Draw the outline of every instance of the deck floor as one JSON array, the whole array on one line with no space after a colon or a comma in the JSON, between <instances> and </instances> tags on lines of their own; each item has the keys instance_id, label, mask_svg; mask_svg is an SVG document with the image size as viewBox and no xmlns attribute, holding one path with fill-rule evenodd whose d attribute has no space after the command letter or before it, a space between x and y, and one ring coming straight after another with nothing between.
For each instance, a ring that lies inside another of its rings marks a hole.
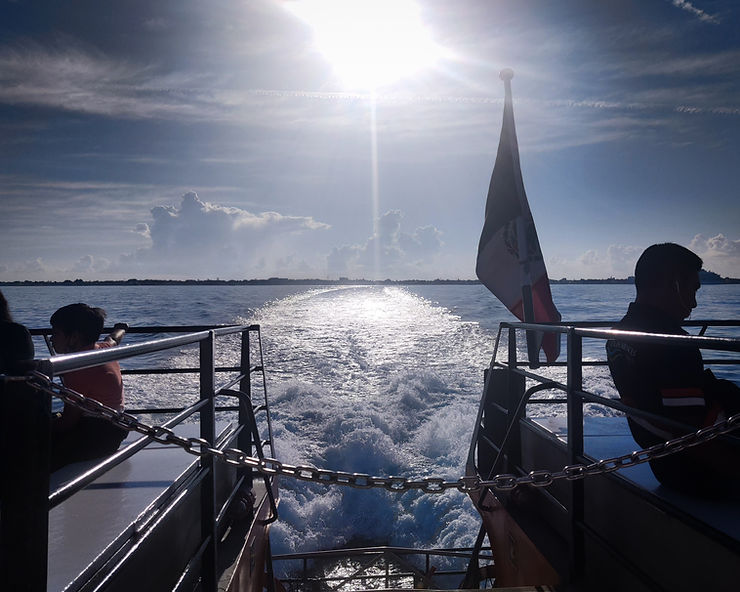
<instances>
[{"instance_id":1,"label":"deck floor","mask_svg":"<svg viewBox=\"0 0 740 592\"><path fill-rule=\"evenodd\" d=\"M152 443L132 457L126 460L53 509L49 515L48 592L62 591L99 556L118 536L141 520L155 500L174 484L183 473L199 460L175 446ZM50 488L54 490L96 464L93 460L67 466L52 474ZM198 424L185 424L175 429L176 433L186 437L197 436ZM140 436L135 434L128 437L124 445L137 440ZM218 434L226 427L226 423L217 425Z\"/></svg>"}]
</instances>

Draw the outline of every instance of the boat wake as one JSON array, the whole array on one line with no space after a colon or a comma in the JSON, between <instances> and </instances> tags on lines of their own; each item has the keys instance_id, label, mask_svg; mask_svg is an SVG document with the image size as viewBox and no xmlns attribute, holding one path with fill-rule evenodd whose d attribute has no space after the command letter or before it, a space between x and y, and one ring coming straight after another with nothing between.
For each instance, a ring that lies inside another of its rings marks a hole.
<instances>
[{"instance_id":1,"label":"boat wake","mask_svg":"<svg viewBox=\"0 0 740 592\"><path fill-rule=\"evenodd\" d=\"M265 327L264 342L277 458L292 464L310 464L321 468L386 476L459 478L462 474L482 384L482 369L487 365L492 349L492 336L446 309L398 287L353 287L314 290L273 302L257 311L253 320ZM284 479L281 483L280 521L273 526L273 551L279 553L341 547L355 541L377 544L435 547L469 546L477 533L479 520L468 498L457 491L431 496L416 492L396 493L323 486Z\"/></svg>"}]
</instances>

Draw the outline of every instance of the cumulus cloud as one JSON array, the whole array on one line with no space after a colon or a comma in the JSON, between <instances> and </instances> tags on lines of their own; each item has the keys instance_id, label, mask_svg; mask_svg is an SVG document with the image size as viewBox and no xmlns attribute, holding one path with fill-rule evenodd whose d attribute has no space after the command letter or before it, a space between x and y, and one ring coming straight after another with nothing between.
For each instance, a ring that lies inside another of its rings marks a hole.
<instances>
[{"instance_id":1,"label":"cumulus cloud","mask_svg":"<svg viewBox=\"0 0 740 592\"><path fill-rule=\"evenodd\" d=\"M740 239L733 240L720 233L715 236L708 238L701 234L695 235L688 247L701 256L704 261L704 269L712 271L722 276L740 278Z\"/></svg>"},{"instance_id":2,"label":"cumulus cloud","mask_svg":"<svg viewBox=\"0 0 740 592\"><path fill-rule=\"evenodd\" d=\"M580 263L586 266L593 266L601 264L601 258L596 250L588 250L579 257Z\"/></svg>"},{"instance_id":3,"label":"cumulus cloud","mask_svg":"<svg viewBox=\"0 0 740 592\"><path fill-rule=\"evenodd\" d=\"M27 273L34 274L47 272L49 270L49 266L39 257L21 262L15 265L13 270L17 273Z\"/></svg>"},{"instance_id":4,"label":"cumulus cloud","mask_svg":"<svg viewBox=\"0 0 740 592\"><path fill-rule=\"evenodd\" d=\"M133 232L142 236L146 238L151 238L151 235L149 225L145 223L137 223L133 231Z\"/></svg>"},{"instance_id":5,"label":"cumulus cloud","mask_svg":"<svg viewBox=\"0 0 740 592\"><path fill-rule=\"evenodd\" d=\"M644 249L640 247L632 245L611 244L607 249L607 258L612 270L617 270L621 271L626 269L630 272L626 275L632 275L637 260Z\"/></svg>"},{"instance_id":6,"label":"cumulus cloud","mask_svg":"<svg viewBox=\"0 0 740 592\"><path fill-rule=\"evenodd\" d=\"M13 281L18 280L41 280L48 279L53 272L58 271L54 265L49 263L41 257L36 257L23 260L7 261L0 264L0 279L7 280Z\"/></svg>"},{"instance_id":7,"label":"cumulus cloud","mask_svg":"<svg viewBox=\"0 0 740 592\"><path fill-rule=\"evenodd\" d=\"M83 274L100 272L108 270L110 267L111 263L108 259L100 257L95 257L89 254L79 258L77 262L71 267L70 272Z\"/></svg>"},{"instance_id":8,"label":"cumulus cloud","mask_svg":"<svg viewBox=\"0 0 740 592\"><path fill-rule=\"evenodd\" d=\"M398 210L391 210L382 215L378 220L376 232L363 244L346 245L333 249L327 257L329 275L334 277L341 276L364 277L372 279L385 277L406 278L416 276L434 274L434 258L443 245L441 231L432 226L418 227L410 234L402 230L403 213Z\"/></svg>"},{"instance_id":9,"label":"cumulus cloud","mask_svg":"<svg viewBox=\"0 0 740 592\"><path fill-rule=\"evenodd\" d=\"M550 258L548 262L548 268L553 278L558 278L562 277L572 279L586 278L603 279L611 277L620 278L625 278L633 275L635 263L645 247L632 245L612 244L603 251L592 249L587 250L579 255L568 257L560 255Z\"/></svg>"},{"instance_id":10,"label":"cumulus cloud","mask_svg":"<svg viewBox=\"0 0 740 592\"><path fill-rule=\"evenodd\" d=\"M127 268L134 266L158 275L185 275L189 277L242 277L250 271L266 266L292 271L294 267L308 264L292 252L300 235L328 229L329 225L315 220L311 217L288 216L275 212L253 213L243 209L202 201L194 191L183 195L179 205L157 206L151 210L152 223L138 223L133 231L151 239L151 246L123 258L121 265Z\"/></svg>"},{"instance_id":11,"label":"cumulus cloud","mask_svg":"<svg viewBox=\"0 0 740 592\"><path fill-rule=\"evenodd\" d=\"M625 278L633 275L636 262L647 245L610 244L605 251L590 249L577 256L556 255L548 260L548 268L551 273L549 277L558 278L562 277L571 279L586 278L602 279L610 277ZM725 277L740 278L740 239L730 239L721 233L708 238L698 233L686 246L701 256L704 262L703 268Z\"/></svg>"}]
</instances>

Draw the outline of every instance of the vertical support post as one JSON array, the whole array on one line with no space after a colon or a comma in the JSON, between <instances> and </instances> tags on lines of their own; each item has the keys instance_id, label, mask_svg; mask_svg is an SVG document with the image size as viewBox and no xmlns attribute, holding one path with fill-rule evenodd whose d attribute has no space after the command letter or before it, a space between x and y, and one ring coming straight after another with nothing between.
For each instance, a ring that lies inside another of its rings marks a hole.
<instances>
[{"instance_id":1,"label":"vertical support post","mask_svg":"<svg viewBox=\"0 0 740 592\"><path fill-rule=\"evenodd\" d=\"M253 452L252 443L252 436L253 430L251 425L246 425L251 423L253 414L244 409L245 404L252 405L251 400L251 370L250 347L250 333L248 329L241 332L240 373L242 377L239 388L241 392L247 394L249 398L249 402L244 402L240 397L239 402L239 425L247 427L249 429L242 429L238 437L237 444L239 449L251 457ZM238 471L239 476L244 476L244 487L251 488L253 485L253 469L246 467L241 467Z\"/></svg>"},{"instance_id":2,"label":"vertical support post","mask_svg":"<svg viewBox=\"0 0 740 592\"><path fill-rule=\"evenodd\" d=\"M50 396L30 387L24 382L0 379L0 399L3 408L0 417L0 449L7 452L5 456L4 476L0 481L0 498L2 502L2 519L0 523L0 590L47 590L49 463L50 429Z\"/></svg>"},{"instance_id":3,"label":"vertical support post","mask_svg":"<svg viewBox=\"0 0 740 592\"><path fill-rule=\"evenodd\" d=\"M218 583L217 570L217 543L216 520L217 514L215 490L216 486L214 458L210 454L200 457L201 470L208 472L201 482L201 532L203 539L211 538L204 551L201 562L201 587L204 592L216 592ZM215 366L214 351L215 333L210 331L208 337L200 342L200 399L209 401L200 411L200 436L213 446L215 442Z\"/></svg>"},{"instance_id":4,"label":"vertical support post","mask_svg":"<svg viewBox=\"0 0 740 592\"><path fill-rule=\"evenodd\" d=\"M579 393L582 389L582 337L576 334L575 329L569 329L567 336L567 408L568 412L567 421L567 439L569 459L569 464L576 464L582 461L584 447L583 442L583 401ZM570 523L570 571L571 583L577 583L582 580L584 573L585 551L584 533L582 527L584 516L584 480L572 480L571 485L571 499L569 511Z\"/></svg>"},{"instance_id":5,"label":"vertical support post","mask_svg":"<svg viewBox=\"0 0 740 592\"><path fill-rule=\"evenodd\" d=\"M266 576L267 580L264 587L269 592L275 592L275 579L273 563L272 558L270 539L268 535L266 543L265 556L266 567L267 569Z\"/></svg>"},{"instance_id":6,"label":"vertical support post","mask_svg":"<svg viewBox=\"0 0 740 592\"><path fill-rule=\"evenodd\" d=\"M516 369L517 359L517 349L516 330L510 327L508 330L508 365L510 370Z\"/></svg>"},{"instance_id":7,"label":"vertical support post","mask_svg":"<svg viewBox=\"0 0 740 592\"><path fill-rule=\"evenodd\" d=\"M508 436L505 443L503 452L507 461L506 472L512 472L514 466L521 466L521 442L519 421L525 412L525 407L520 405L525 389L525 379L516 373L517 367L517 345L516 332L515 328L509 328L507 387L507 424Z\"/></svg>"}]
</instances>

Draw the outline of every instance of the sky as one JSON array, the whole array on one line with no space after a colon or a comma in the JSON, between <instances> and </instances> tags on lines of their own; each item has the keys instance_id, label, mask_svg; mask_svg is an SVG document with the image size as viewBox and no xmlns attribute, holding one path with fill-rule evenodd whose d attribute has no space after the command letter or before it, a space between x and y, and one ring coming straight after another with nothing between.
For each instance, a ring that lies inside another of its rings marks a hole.
<instances>
[{"instance_id":1,"label":"sky","mask_svg":"<svg viewBox=\"0 0 740 592\"><path fill-rule=\"evenodd\" d=\"M504 92L499 70L513 68L514 109L524 182L550 278L603 278L630 276L639 253L651 243L672 241L689 247L703 257L705 270L740 278L740 4L732 0L454 0L252 0L221 2L182 0L23 2L0 3L0 281L128 278L221 279L267 278L472 279L501 123Z\"/></svg>"}]
</instances>

